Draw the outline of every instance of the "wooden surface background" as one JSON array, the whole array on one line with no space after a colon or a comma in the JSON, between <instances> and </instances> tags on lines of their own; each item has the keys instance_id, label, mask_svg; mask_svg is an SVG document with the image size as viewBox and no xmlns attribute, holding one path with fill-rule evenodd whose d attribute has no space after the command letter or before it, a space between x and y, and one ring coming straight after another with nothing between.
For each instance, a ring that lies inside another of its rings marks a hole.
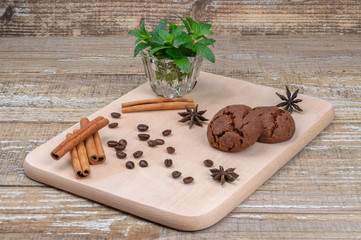
<instances>
[{"instance_id":1,"label":"wooden surface background","mask_svg":"<svg viewBox=\"0 0 361 240\"><path fill-rule=\"evenodd\" d=\"M0 35L9 37L16 36L84 36L117 35L126 33L131 29L136 28L143 20L148 27L156 26L160 19L176 20L175 14L190 16L196 19L211 23L215 32L219 34L246 35L244 34L259 35L319 34L331 33L336 34L354 34L361 33L361 4L359 0L219 0L174 0L170 1L158 0L124 0L120 1L108 0L64 0L60 1L46 0L1 0L0 5Z\"/></svg>"},{"instance_id":2,"label":"wooden surface background","mask_svg":"<svg viewBox=\"0 0 361 240\"><path fill-rule=\"evenodd\" d=\"M361 239L361 36L361 2L357 0L308 0L189 1L185 0L163 1L55 1L15 0L0 2L0 162L0 237L5 238L60 238L187 239ZM33 181L25 176L22 167L23 160L28 152L77 122L82 116L86 116L140 85L145 79L140 59L132 59L133 38L126 35L127 30L138 26L143 19L150 28L161 18L172 19L172 13L188 14L213 24L217 41L215 45L216 64L205 63L201 70L269 86L280 87L287 84L293 89L300 88L300 92L328 100L335 106L335 121L303 150L244 202L218 224L202 231L190 233L173 230Z\"/></svg>"}]
</instances>

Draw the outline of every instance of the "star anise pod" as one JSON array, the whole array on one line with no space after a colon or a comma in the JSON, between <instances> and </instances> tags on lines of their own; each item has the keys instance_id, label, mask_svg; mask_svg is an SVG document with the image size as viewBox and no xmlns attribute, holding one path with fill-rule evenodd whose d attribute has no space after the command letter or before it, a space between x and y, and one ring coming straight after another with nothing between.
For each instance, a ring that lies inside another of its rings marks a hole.
<instances>
[{"instance_id":1,"label":"star anise pod","mask_svg":"<svg viewBox=\"0 0 361 240\"><path fill-rule=\"evenodd\" d=\"M295 109L301 112L304 111L296 104L303 101L301 100L303 99L296 99L299 91L299 89L297 89L292 95L291 93L287 85L286 88L286 93L287 97L276 92L276 96L277 95L284 101L276 105L278 107L283 107L284 105L284 109L291 113L293 112L293 109Z\"/></svg>"},{"instance_id":2,"label":"star anise pod","mask_svg":"<svg viewBox=\"0 0 361 240\"><path fill-rule=\"evenodd\" d=\"M186 110L186 112L182 112L178 113L181 117L184 117L178 122L185 122L190 121L189 125L189 129L190 128L195 124L202 127L203 125L202 121L207 121L209 120L202 116L206 111L207 110L198 111L198 103L193 110L187 106L185 106Z\"/></svg>"},{"instance_id":3,"label":"star anise pod","mask_svg":"<svg viewBox=\"0 0 361 240\"><path fill-rule=\"evenodd\" d=\"M219 169L215 168L216 169L210 169L211 174L212 172L212 177L215 181L219 181L221 184L222 185L226 182L230 182L228 183L235 181L239 176L238 174L234 172L235 168L229 168L226 170L224 170L223 166L219 166Z\"/></svg>"}]
</instances>

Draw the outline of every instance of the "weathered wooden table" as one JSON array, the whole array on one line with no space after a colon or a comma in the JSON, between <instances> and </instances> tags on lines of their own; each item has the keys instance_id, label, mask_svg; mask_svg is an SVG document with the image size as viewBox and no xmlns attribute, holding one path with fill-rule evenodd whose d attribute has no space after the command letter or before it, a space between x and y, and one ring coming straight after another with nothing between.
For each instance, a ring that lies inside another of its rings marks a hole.
<instances>
[{"instance_id":1,"label":"weathered wooden table","mask_svg":"<svg viewBox=\"0 0 361 240\"><path fill-rule=\"evenodd\" d=\"M271 238L278 239L286 237L293 239L316 238L354 239L361 237L361 98L361 38L357 36L322 35L313 37L285 36L232 36L216 37L216 64L204 63L202 70L269 86L282 88L286 84L294 89L300 88L300 92L328 100L334 105L336 117L333 123L259 189L218 224L202 231L190 233L173 230L33 181L25 176L22 166L23 160L28 152L77 122L82 117L90 114L143 83L145 79L140 59L132 57L133 39L126 36L74 38L1 38L0 43L0 103L1 109L0 164L0 235L4 237L47 237L52 238L85 237L100 238L119 237L133 239L149 238L154 239L246 238L250 239Z\"/></svg>"},{"instance_id":2,"label":"weathered wooden table","mask_svg":"<svg viewBox=\"0 0 361 240\"><path fill-rule=\"evenodd\" d=\"M266 0L229 0L115 1L109 0L95 1L81 0L6 1L0 1L0 208L0 238L67 239L72 238L169 239L361 239L361 25L360 0ZM201 70L278 88L288 85L293 89L300 88L301 93L329 100L335 107L335 119L333 123L259 189L221 221L208 229L196 232L183 232L170 229L108 207L47 186L31 180L24 175L22 164L27 153L88 115L99 109L145 82L141 61L132 57L134 39L125 34L145 20L147 27L153 26L161 19L176 19L173 13L184 14L212 24L218 40L215 46L216 64L205 62Z\"/></svg>"}]
</instances>

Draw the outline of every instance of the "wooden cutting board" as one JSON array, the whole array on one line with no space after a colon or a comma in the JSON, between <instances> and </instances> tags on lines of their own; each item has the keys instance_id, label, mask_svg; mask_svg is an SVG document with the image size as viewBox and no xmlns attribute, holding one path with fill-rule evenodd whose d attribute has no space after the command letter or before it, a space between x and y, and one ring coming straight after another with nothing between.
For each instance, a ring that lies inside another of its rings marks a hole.
<instances>
[{"instance_id":1,"label":"wooden cutting board","mask_svg":"<svg viewBox=\"0 0 361 240\"><path fill-rule=\"evenodd\" d=\"M177 229L190 231L203 229L216 223L229 213L318 135L324 128L330 124L334 116L333 106L328 102L314 97L299 95L303 101L300 105L304 113L292 113L297 127L294 137L286 142L275 144L258 143L243 151L235 153L222 152L211 147L206 138L206 126L189 129L187 124L179 123L178 110L143 112L122 114L121 119L111 119L110 112L121 112L121 103L135 100L156 98L147 82L122 97L89 116L90 120L100 115L108 118L112 122L119 122L119 127L111 129L105 126L100 132L107 158L106 162L101 165L91 166L91 176L87 179L79 180L74 176L69 153L57 162L50 157L50 152L64 139L66 134L79 127L77 124L40 146L28 154L24 162L25 173L32 179L150 220ZM200 106L200 110L207 109L205 117L211 119L218 110L230 104L245 104L251 107L275 105L281 101L274 92L284 94L285 90L262 86L243 81L202 72L196 88L186 97L194 99ZM221 185L210 177L210 171L201 163L206 159L213 159L215 166L234 167L240 176L234 183ZM139 141L137 137L138 132L136 126L141 123L151 126L148 131L152 139L161 138L166 141L165 145L152 148L148 147L146 142ZM106 146L107 140L119 140L123 138L128 141L127 158L122 160L116 157L114 149ZM171 172L175 170L182 171L182 177L191 176L195 179L194 183L187 185L181 179L172 179ZM132 153L141 149L144 153L142 158L148 161L149 167L141 168L137 165L139 161L133 158ZM137 166L131 170L125 168L126 160L133 160ZM171 168L164 167L163 160L170 157L174 163ZM176 148L175 154L169 155L165 150L168 145ZM166 129L172 129L172 134L164 138L161 133Z\"/></svg>"}]
</instances>

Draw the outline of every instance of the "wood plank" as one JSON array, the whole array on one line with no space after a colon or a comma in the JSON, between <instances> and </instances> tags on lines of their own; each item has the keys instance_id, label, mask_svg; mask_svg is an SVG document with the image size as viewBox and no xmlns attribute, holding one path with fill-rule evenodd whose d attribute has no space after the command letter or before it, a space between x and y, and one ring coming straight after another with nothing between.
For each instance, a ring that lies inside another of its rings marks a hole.
<instances>
[{"instance_id":1,"label":"wood plank","mask_svg":"<svg viewBox=\"0 0 361 240\"><path fill-rule=\"evenodd\" d=\"M350 73L360 73L361 51L361 35L352 35L342 36L334 35L300 36L251 36L227 35L225 36L214 36L217 40L214 49L216 60L214 65L205 60L202 67L203 71L239 78L249 74L267 73L270 75L281 72L285 74L302 72L324 74L335 73L340 75ZM133 58L134 42L134 37L122 35L118 36L78 38L31 38L27 37L17 38L1 38L0 45L0 60L1 64L0 73L43 73L51 75L70 73L92 74L143 74L144 70L140 58Z\"/></svg>"},{"instance_id":2,"label":"wood plank","mask_svg":"<svg viewBox=\"0 0 361 240\"><path fill-rule=\"evenodd\" d=\"M136 27L143 21L152 29L161 19L176 20L175 14L191 16L199 20L213 24L216 34L253 34L264 35L287 34L317 34L332 33L339 34L360 33L361 11L359 0L349 0L307 1L291 0L287 1L273 0L264 1L256 0L247 0L241 1L231 0L222 1L218 0L200 0L196 1L186 0L163 1L159 0L149 1L115 1L107 0L90 2L86 0L76 1L66 0L58 2L46 0L42 1L3 1L0 5L0 36L83 36L116 35L123 34Z\"/></svg>"},{"instance_id":3,"label":"wood plank","mask_svg":"<svg viewBox=\"0 0 361 240\"><path fill-rule=\"evenodd\" d=\"M327 191L326 194L317 194L317 190L308 192L300 190L288 191L258 190L231 212L233 213L283 213L328 214L355 214L360 213L361 208L359 204L361 200L359 196L352 192L345 190L342 195L337 191ZM69 212L73 212L77 210L89 210L102 213L118 212L122 215L121 211L115 210L106 206L57 189L46 186L3 186L0 190L2 203L1 210L2 214L14 215L18 213L25 212L28 214L50 214L68 209ZM339 203L343 201L347 201L347 206Z\"/></svg>"},{"instance_id":4,"label":"wood plank","mask_svg":"<svg viewBox=\"0 0 361 240\"><path fill-rule=\"evenodd\" d=\"M0 75L1 94L0 99L0 115L1 121L36 121L75 122L82 117L87 115L108 104L146 81L144 75L90 74L4 74ZM332 103L336 111L335 123L350 123L357 128L361 114L360 101L361 90L360 85L361 77L360 73L311 73L307 72L299 73L266 73L236 75L240 79L255 83L278 88L284 88L283 85L288 85L294 90L299 88L301 93L325 99Z\"/></svg>"},{"instance_id":5,"label":"wood plank","mask_svg":"<svg viewBox=\"0 0 361 240\"><path fill-rule=\"evenodd\" d=\"M304 197L306 192L298 192L298 197L290 196L288 192L282 191L284 195L275 196L275 192L259 191L254 194L239 207L212 228L192 233L181 232L158 225L118 211L113 209L75 196L71 194L46 187L1 187L0 192L0 199L2 203L0 221L0 231L3 237L59 237L71 236L76 237L89 236L93 238L110 237L119 237L127 239L141 238L182 239L209 238L237 238L244 237L248 239L261 239L266 233L268 239L290 238L295 239L354 239L361 234L360 219L360 198L345 192L344 198L336 194L329 196L318 196L314 198ZM346 207L339 204L340 200L350 202ZM289 197L295 197L293 201L289 201ZM332 217L325 213L333 213ZM326 236L324 231L328 231Z\"/></svg>"}]
</instances>

